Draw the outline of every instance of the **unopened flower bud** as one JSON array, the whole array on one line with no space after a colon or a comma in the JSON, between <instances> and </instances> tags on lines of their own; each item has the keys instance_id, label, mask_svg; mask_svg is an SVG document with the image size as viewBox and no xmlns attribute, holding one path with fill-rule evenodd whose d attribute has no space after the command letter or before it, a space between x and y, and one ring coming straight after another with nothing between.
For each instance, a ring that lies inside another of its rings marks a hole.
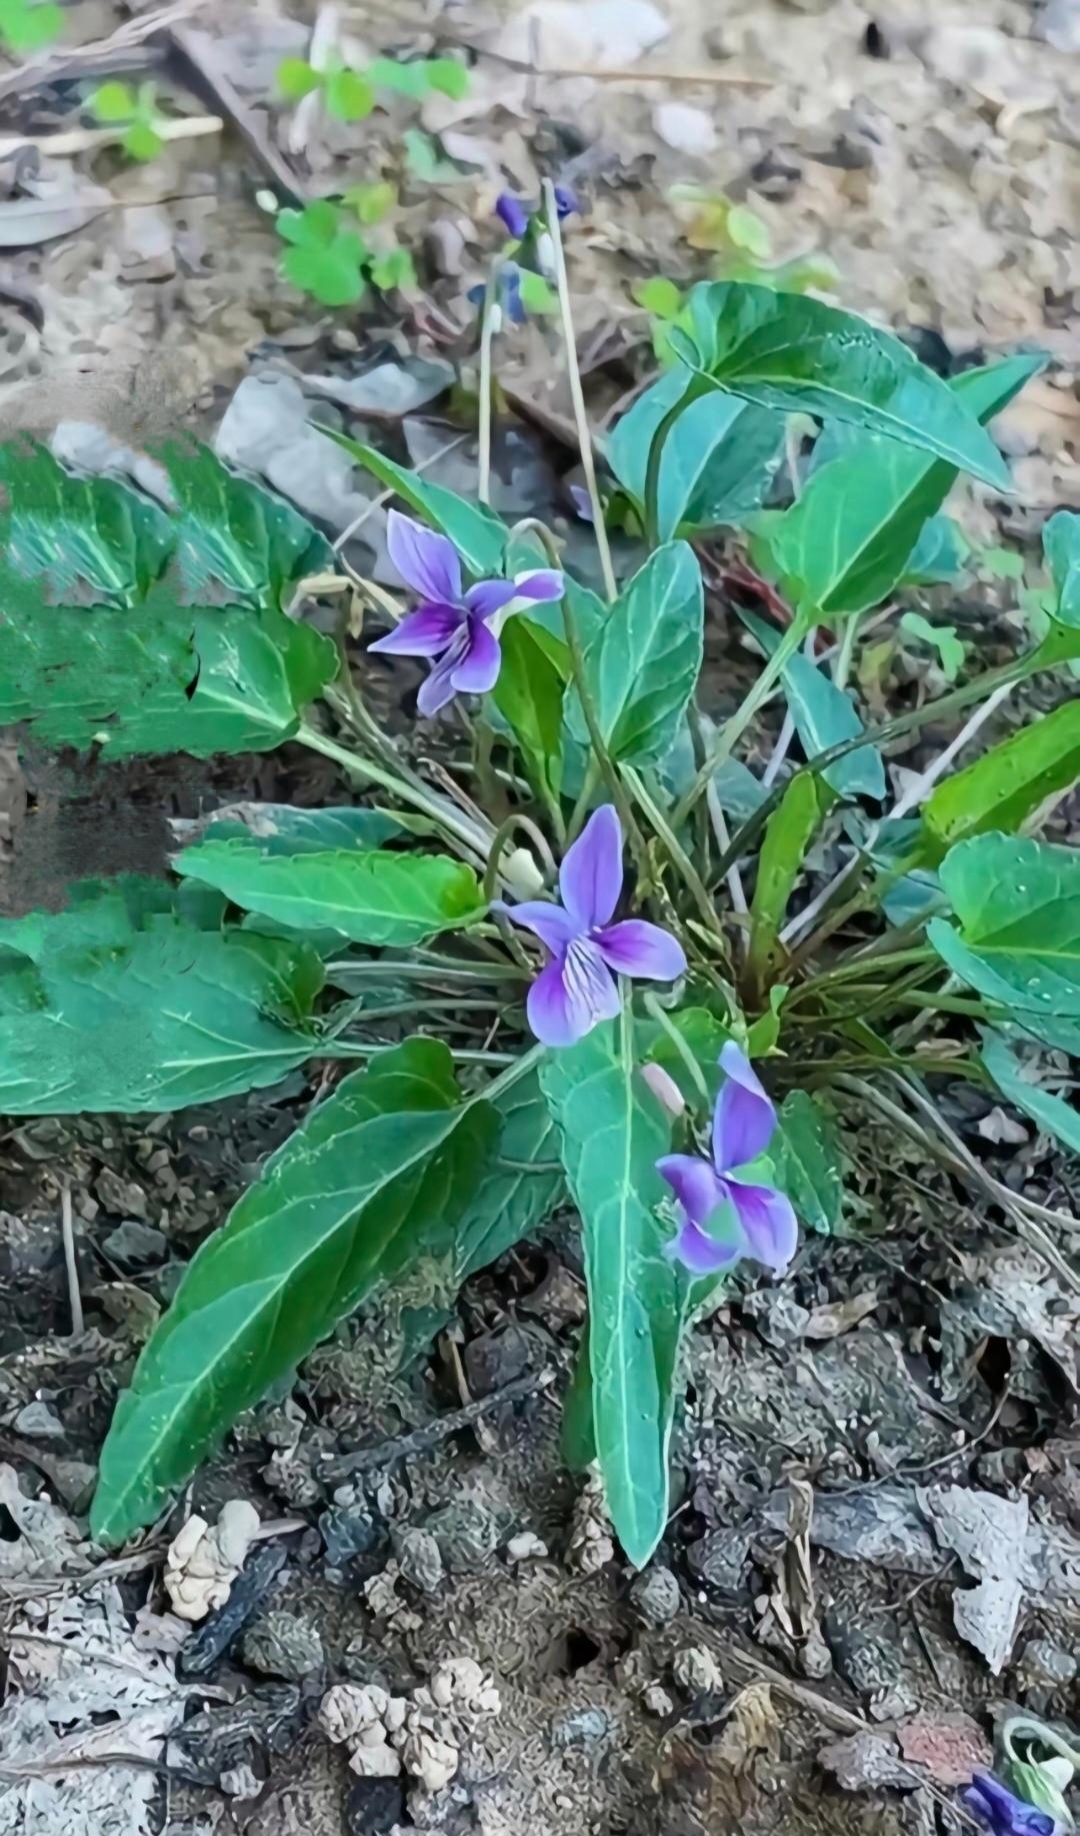
<instances>
[{"instance_id":1,"label":"unopened flower bud","mask_svg":"<svg viewBox=\"0 0 1080 1836\"><path fill-rule=\"evenodd\" d=\"M496 301L489 306L488 318L491 331L493 336L500 335L503 324L502 306Z\"/></svg>"},{"instance_id":2,"label":"unopened flower bud","mask_svg":"<svg viewBox=\"0 0 1080 1836\"><path fill-rule=\"evenodd\" d=\"M668 1072L655 1062L649 1062L642 1066L642 1075L651 1092L663 1108L674 1118L678 1118L685 1110L685 1101L677 1085Z\"/></svg>"},{"instance_id":3,"label":"unopened flower bud","mask_svg":"<svg viewBox=\"0 0 1080 1836\"><path fill-rule=\"evenodd\" d=\"M504 858L502 865L503 876L509 889L518 900L534 900L543 891L544 883L543 875L531 851L523 846L509 852Z\"/></svg>"},{"instance_id":4,"label":"unopened flower bud","mask_svg":"<svg viewBox=\"0 0 1080 1836\"><path fill-rule=\"evenodd\" d=\"M544 229L537 236L535 242L535 257L538 270L547 280L554 280L556 274L554 244L550 233Z\"/></svg>"}]
</instances>

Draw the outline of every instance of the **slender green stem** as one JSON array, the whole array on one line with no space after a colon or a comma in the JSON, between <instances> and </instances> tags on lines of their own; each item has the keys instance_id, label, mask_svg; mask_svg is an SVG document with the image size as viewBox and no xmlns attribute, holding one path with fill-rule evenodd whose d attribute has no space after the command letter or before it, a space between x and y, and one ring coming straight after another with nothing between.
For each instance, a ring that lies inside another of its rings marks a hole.
<instances>
[{"instance_id":1,"label":"slender green stem","mask_svg":"<svg viewBox=\"0 0 1080 1836\"><path fill-rule=\"evenodd\" d=\"M740 706L723 725L712 748L702 764L693 783L672 813L672 826L677 829L682 826L719 767L730 755L739 738L767 699L775 683L779 680L787 663L798 649L808 628L806 620L801 616L795 618L783 635L776 649Z\"/></svg>"},{"instance_id":2,"label":"slender green stem","mask_svg":"<svg viewBox=\"0 0 1080 1836\"><path fill-rule=\"evenodd\" d=\"M512 980L520 983L521 977L517 969L484 960L471 965L462 962L428 963L398 961L388 956L373 961L345 958L327 962L324 966L327 976L336 973L348 973L350 977L363 981L369 979L375 983L399 980L415 980L433 983L457 981L471 983L495 980Z\"/></svg>"},{"instance_id":3,"label":"slender green stem","mask_svg":"<svg viewBox=\"0 0 1080 1836\"><path fill-rule=\"evenodd\" d=\"M701 1096L704 1109L708 1111L712 1103L703 1072L688 1044L661 1005L654 993L647 990L643 998L645 1009L665 1033L686 1069L695 1087Z\"/></svg>"},{"instance_id":4,"label":"slender green stem","mask_svg":"<svg viewBox=\"0 0 1080 1836\"><path fill-rule=\"evenodd\" d=\"M306 723L301 724L296 736L298 742L341 765L345 770L366 782L377 784L405 803L417 808L462 845L471 857L478 858L481 865L486 863L493 829L486 833L444 802L435 798L420 784L414 784L370 760L361 757Z\"/></svg>"},{"instance_id":5,"label":"slender green stem","mask_svg":"<svg viewBox=\"0 0 1080 1836\"><path fill-rule=\"evenodd\" d=\"M934 963L937 959L937 954L930 945L919 945L882 954L873 959L866 957L843 963L806 981L798 991L799 999L804 999L808 994L847 981L856 980L865 973L869 961L873 960L875 970L883 966L896 967L917 963Z\"/></svg>"},{"instance_id":6,"label":"slender green stem","mask_svg":"<svg viewBox=\"0 0 1080 1836\"><path fill-rule=\"evenodd\" d=\"M577 689L595 760L610 791L643 878L647 879L649 874L647 848L624 784L605 742L587 682L583 649L574 613L568 596L564 596L561 605L574 685Z\"/></svg>"},{"instance_id":7,"label":"slender green stem","mask_svg":"<svg viewBox=\"0 0 1080 1836\"><path fill-rule=\"evenodd\" d=\"M329 1042L320 1048L320 1056L333 1059L370 1058L396 1048L392 1044L381 1041L355 1041L342 1039ZM450 1047L451 1053L456 1062L464 1064L475 1064L513 1069L521 1063L521 1056L515 1053L491 1051L480 1049Z\"/></svg>"},{"instance_id":8,"label":"slender green stem","mask_svg":"<svg viewBox=\"0 0 1080 1836\"><path fill-rule=\"evenodd\" d=\"M492 349L497 320L496 302L500 257L492 263L485 288L482 310L480 345L478 466L478 501L487 506L490 502L491 449L492 441Z\"/></svg>"},{"instance_id":9,"label":"slender green stem","mask_svg":"<svg viewBox=\"0 0 1080 1836\"><path fill-rule=\"evenodd\" d=\"M1015 1740L1017 1735L1037 1741L1080 1770L1080 1749L1069 1744L1059 1735L1040 1720L1022 1714L1009 1717L1004 1724L1002 1731L1002 1747L1007 1757L1014 1763L1023 1763L1021 1755L1016 1751Z\"/></svg>"},{"instance_id":10,"label":"slender green stem","mask_svg":"<svg viewBox=\"0 0 1080 1836\"><path fill-rule=\"evenodd\" d=\"M415 1017L418 1012L416 999L404 1000L366 1008L361 997L332 1015L326 1038L335 1038L349 1026L355 1023L368 1023L398 1017L407 1014ZM423 1017L435 1013L454 1014L467 1011L497 1011L504 1005L500 999L477 997L455 997L451 999L435 1000L425 998L421 1012Z\"/></svg>"},{"instance_id":11,"label":"slender green stem","mask_svg":"<svg viewBox=\"0 0 1080 1836\"><path fill-rule=\"evenodd\" d=\"M547 227L552 241L556 284L559 299L568 378L584 474L592 511L594 532L607 599L612 603L618 596L602 504L597 483L591 436L578 365L570 295L557 205L552 181L545 179L543 189Z\"/></svg>"},{"instance_id":12,"label":"slender green stem","mask_svg":"<svg viewBox=\"0 0 1080 1836\"><path fill-rule=\"evenodd\" d=\"M693 863L679 842L662 810L647 790L639 774L631 767L623 766L622 773L625 783L663 844L672 861L681 875L698 908L704 924L714 935L727 957L727 945L715 906Z\"/></svg>"},{"instance_id":13,"label":"slender green stem","mask_svg":"<svg viewBox=\"0 0 1080 1836\"><path fill-rule=\"evenodd\" d=\"M850 674L858 632L862 619L862 614L849 615L845 622L833 669L833 679L836 686L841 689L845 688Z\"/></svg>"}]
</instances>

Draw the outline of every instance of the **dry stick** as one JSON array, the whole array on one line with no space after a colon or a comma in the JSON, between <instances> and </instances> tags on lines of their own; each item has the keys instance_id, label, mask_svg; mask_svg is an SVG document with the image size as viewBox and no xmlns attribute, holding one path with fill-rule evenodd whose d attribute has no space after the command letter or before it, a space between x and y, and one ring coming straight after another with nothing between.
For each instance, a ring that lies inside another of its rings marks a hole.
<instances>
[{"instance_id":1,"label":"dry stick","mask_svg":"<svg viewBox=\"0 0 1080 1836\"><path fill-rule=\"evenodd\" d=\"M706 789L706 803L707 811L717 844L724 855L730 847L730 834L715 781L711 779ZM739 915L747 915L749 908L742 882L738 863L734 860L727 870L726 881L733 909ZM748 937L742 932L744 948L748 946Z\"/></svg>"},{"instance_id":2,"label":"dry stick","mask_svg":"<svg viewBox=\"0 0 1080 1836\"><path fill-rule=\"evenodd\" d=\"M122 126L106 126L92 129L79 129L37 136L7 136L0 138L0 158L5 158L24 148L34 148L50 156L68 156L110 145L121 144L127 129ZM153 128L160 141L169 142L198 138L222 132L224 121L217 116L192 116L172 120L156 119Z\"/></svg>"},{"instance_id":3,"label":"dry stick","mask_svg":"<svg viewBox=\"0 0 1080 1836\"><path fill-rule=\"evenodd\" d=\"M178 3L129 21L108 37L65 52L29 60L0 77L0 99L32 91L70 78L116 74L151 67L162 60L163 49L148 46L146 42L172 25L191 16L206 0L178 0Z\"/></svg>"},{"instance_id":4,"label":"dry stick","mask_svg":"<svg viewBox=\"0 0 1080 1836\"><path fill-rule=\"evenodd\" d=\"M1012 693L1015 683L1002 683L974 712L954 739L909 786L890 811L871 830L862 849L781 932L780 941L786 945L794 942L809 930L820 913L847 881L860 870L860 861L875 845L882 829L889 823L900 819L923 802L927 794L954 759L997 708Z\"/></svg>"},{"instance_id":5,"label":"dry stick","mask_svg":"<svg viewBox=\"0 0 1080 1836\"><path fill-rule=\"evenodd\" d=\"M302 182L283 159L229 79L215 63L212 46L204 44L199 34L190 32L185 26L172 25L166 35L181 60L195 76L195 87L200 86L213 97L218 109L231 123L266 170L282 194L294 205L303 205L307 200Z\"/></svg>"},{"instance_id":6,"label":"dry stick","mask_svg":"<svg viewBox=\"0 0 1080 1836\"><path fill-rule=\"evenodd\" d=\"M545 178L543 186L546 220L552 243L556 284L559 298L568 377L584 473L594 520L594 531L604 582L606 596L611 603L618 597L602 505L597 484L590 430L577 361L575 336L563 245L553 182Z\"/></svg>"},{"instance_id":7,"label":"dry stick","mask_svg":"<svg viewBox=\"0 0 1080 1836\"><path fill-rule=\"evenodd\" d=\"M72 1199L69 1186L64 1185L61 1190L61 1227L70 1306L73 1337L80 1337L84 1331L84 1316L80 1290L74 1236Z\"/></svg>"},{"instance_id":8,"label":"dry stick","mask_svg":"<svg viewBox=\"0 0 1080 1836\"><path fill-rule=\"evenodd\" d=\"M411 1431L390 1441L346 1455L330 1458L320 1468L320 1478L329 1481L337 1481L430 1451L457 1432L471 1425L504 1404L529 1396L550 1386L556 1378L551 1370L527 1374L511 1381L488 1395L476 1399L430 1424Z\"/></svg>"}]
</instances>

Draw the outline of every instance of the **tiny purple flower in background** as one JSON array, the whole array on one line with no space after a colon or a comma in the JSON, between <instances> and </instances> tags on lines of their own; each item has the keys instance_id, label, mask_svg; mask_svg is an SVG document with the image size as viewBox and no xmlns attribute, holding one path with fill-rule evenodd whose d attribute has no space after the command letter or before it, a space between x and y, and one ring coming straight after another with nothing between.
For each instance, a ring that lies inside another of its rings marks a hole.
<instances>
[{"instance_id":1,"label":"tiny purple flower in background","mask_svg":"<svg viewBox=\"0 0 1080 1836\"><path fill-rule=\"evenodd\" d=\"M509 192L502 192L495 203L495 213L501 220L510 236L518 240L525 237L529 224L529 214L519 199Z\"/></svg>"},{"instance_id":2,"label":"tiny purple flower in background","mask_svg":"<svg viewBox=\"0 0 1080 1836\"><path fill-rule=\"evenodd\" d=\"M696 1275L712 1274L748 1257L781 1274L795 1252L798 1225L789 1199L773 1187L745 1182L735 1174L765 1151L776 1128L776 1111L742 1050L731 1040L722 1049L719 1062L726 1076L714 1109L710 1159L677 1153L658 1160L657 1169L675 1193L682 1214L679 1232L669 1247L670 1254ZM725 1240L710 1234L706 1224L721 1207L728 1207L729 1234Z\"/></svg>"},{"instance_id":3,"label":"tiny purple flower in background","mask_svg":"<svg viewBox=\"0 0 1080 1836\"><path fill-rule=\"evenodd\" d=\"M531 986L527 1000L528 1021L535 1037L547 1046L558 1047L574 1044L598 1024L620 1013L620 997L615 975L673 981L686 971L686 959L680 943L663 929L639 919L610 923L623 887L622 831L614 806L606 805L597 810L563 858L559 876L560 903L533 900L502 908L512 921L537 935L552 958Z\"/></svg>"},{"instance_id":4,"label":"tiny purple flower in background","mask_svg":"<svg viewBox=\"0 0 1080 1836\"><path fill-rule=\"evenodd\" d=\"M568 487L570 499L579 518L591 525L594 521L594 517L591 498L587 489L582 486L574 484Z\"/></svg>"},{"instance_id":5,"label":"tiny purple flower in background","mask_svg":"<svg viewBox=\"0 0 1080 1836\"><path fill-rule=\"evenodd\" d=\"M978 1771L963 1796L966 1806L983 1826L995 1836L1056 1836L1060 1826L1057 1819L1049 1813L1018 1797L993 1775Z\"/></svg>"},{"instance_id":6,"label":"tiny purple flower in background","mask_svg":"<svg viewBox=\"0 0 1080 1836\"><path fill-rule=\"evenodd\" d=\"M558 184L553 187L557 213L559 221L564 221L567 217L580 211L580 205L576 195L570 187Z\"/></svg>"},{"instance_id":7,"label":"tiny purple flower in background","mask_svg":"<svg viewBox=\"0 0 1080 1836\"><path fill-rule=\"evenodd\" d=\"M515 599L546 601L563 597L563 575L555 570L538 570L514 580L481 580L463 592L460 559L450 539L391 509L387 527L387 551L397 571L422 602L417 610L403 618L393 631L370 646L371 651L433 659L433 668L418 692L417 707L422 715L434 715L458 693L485 693L495 685L502 658L495 623Z\"/></svg>"}]
</instances>

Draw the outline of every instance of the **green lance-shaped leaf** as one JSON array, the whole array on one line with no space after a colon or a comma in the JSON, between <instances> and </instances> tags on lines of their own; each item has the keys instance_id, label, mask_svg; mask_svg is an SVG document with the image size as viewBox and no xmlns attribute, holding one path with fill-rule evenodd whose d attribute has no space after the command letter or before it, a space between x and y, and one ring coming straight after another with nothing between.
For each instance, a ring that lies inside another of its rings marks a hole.
<instances>
[{"instance_id":1,"label":"green lance-shaped leaf","mask_svg":"<svg viewBox=\"0 0 1080 1836\"><path fill-rule=\"evenodd\" d=\"M625 1012L620 1021L599 1026L573 1047L548 1056L541 1070L541 1086L559 1131L562 1157L571 1194L581 1216L590 1312L590 1367L595 1442L613 1522L628 1558L639 1567L648 1560L663 1533L668 1512L668 1452L675 1396L677 1358L686 1300L685 1278L663 1252L671 1233L657 1210L665 1189L653 1163L669 1147L670 1131L657 1105L650 1100L635 1068L631 1019Z\"/></svg>"},{"instance_id":2,"label":"green lance-shaped leaf","mask_svg":"<svg viewBox=\"0 0 1080 1836\"><path fill-rule=\"evenodd\" d=\"M842 1158L833 1118L810 1092L794 1091L787 1096L778 1113L778 1126L769 1148L776 1186L787 1194L804 1226L824 1234L834 1234L841 1229L843 1208Z\"/></svg>"},{"instance_id":3,"label":"green lance-shaped leaf","mask_svg":"<svg viewBox=\"0 0 1080 1836\"><path fill-rule=\"evenodd\" d=\"M1061 510L1049 519L1043 530L1044 555L1052 577L1055 596L1051 614L1056 623L1075 629L1080 628L1080 514Z\"/></svg>"},{"instance_id":4,"label":"green lance-shaped leaf","mask_svg":"<svg viewBox=\"0 0 1080 1836\"><path fill-rule=\"evenodd\" d=\"M836 795L815 773L799 772L789 782L778 807L766 825L750 914L750 935L746 967L747 981L756 1005L764 1000L770 981L784 959L779 932L807 850Z\"/></svg>"},{"instance_id":5,"label":"green lance-shaped leaf","mask_svg":"<svg viewBox=\"0 0 1080 1836\"><path fill-rule=\"evenodd\" d=\"M674 327L670 335L676 356L706 380L763 407L784 412L802 412L847 423L928 451L996 488L1011 492L1011 477L991 438L949 386L923 365L899 341L860 318L817 301L734 281L696 286L689 298L689 331Z\"/></svg>"},{"instance_id":6,"label":"green lance-shaped leaf","mask_svg":"<svg viewBox=\"0 0 1080 1836\"><path fill-rule=\"evenodd\" d=\"M340 849L285 855L267 850L256 836L205 841L183 851L176 860L176 871L219 889L233 904L298 930L336 930L351 941L379 947L404 947L468 923L484 909L479 886L472 868L449 857L377 850L359 851Z\"/></svg>"},{"instance_id":7,"label":"green lance-shaped leaf","mask_svg":"<svg viewBox=\"0 0 1080 1836\"><path fill-rule=\"evenodd\" d=\"M1002 1035L990 1032L983 1041L982 1061L1001 1094L1034 1121L1039 1129L1052 1137L1073 1154L1080 1156L1080 1114L1074 1105L1043 1089L1023 1075L1022 1063L1009 1043Z\"/></svg>"},{"instance_id":8,"label":"green lance-shaped leaf","mask_svg":"<svg viewBox=\"0 0 1080 1836\"><path fill-rule=\"evenodd\" d=\"M555 1125L542 1096L536 1072L532 1070L496 1096L491 1105L500 1125L497 1146L460 1215L449 1217L441 1234L432 1233L425 1246L428 1298L423 1305L406 1307L402 1313L403 1366L421 1353L452 1316L459 1291L468 1276L496 1261L515 1245L534 1236L566 1196ZM408 1293L416 1283L406 1277Z\"/></svg>"},{"instance_id":9,"label":"green lance-shaped leaf","mask_svg":"<svg viewBox=\"0 0 1080 1836\"><path fill-rule=\"evenodd\" d=\"M312 1054L319 1042L311 1011L324 979L319 959L307 943L220 929L221 902L208 894L209 907L200 915L195 899L173 898L162 883L132 880L72 887L70 909L60 913L34 912L19 920L0 920L0 1111L9 1114L165 1111L272 1085Z\"/></svg>"},{"instance_id":10,"label":"green lance-shaped leaf","mask_svg":"<svg viewBox=\"0 0 1080 1836\"><path fill-rule=\"evenodd\" d=\"M92 1533L101 1544L116 1544L153 1519L245 1408L251 1407L376 1287L397 1277L422 1252L429 1232L440 1232L466 1203L493 1138L496 1123L486 1104L460 1102L449 1052L439 1041L415 1039L379 1055L369 1069L351 1074L268 1161L260 1178L193 1259L172 1304L138 1360L130 1389L121 1396L101 1458L99 1483L91 1514Z\"/></svg>"},{"instance_id":11,"label":"green lance-shaped leaf","mask_svg":"<svg viewBox=\"0 0 1080 1836\"><path fill-rule=\"evenodd\" d=\"M584 676L603 736L614 759L636 766L656 762L670 750L695 687L703 656L704 599L700 568L689 544L675 541L656 550L625 587L604 621L584 649ZM566 703L566 726L573 743L587 746L589 737L579 696L569 692Z\"/></svg>"},{"instance_id":12,"label":"green lance-shaped leaf","mask_svg":"<svg viewBox=\"0 0 1080 1836\"><path fill-rule=\"evenodd\" d=\"M509 532L497 516L485 507L473 503L411 471L398 465L376 449L327 428L320 428L382 484L402 498L416 514L450 539L457 549L468 572L478 577L500 575Z\"/></svg>"},{"instance_id":13,"label":"green lance-shaped leaf","mask_svg":"<svg viewBox=\"0 0 1080 1836\"><path fill-rule=\"evenodd\" d=\"M521 614L509 620L502 632L502 665L492 696L496 708L509 726L520 749L531 781L541 793L556 798L560 789L562 770L562 727L565 678L550 656L548 633Z\"/></svg>"},{"instance_id":14,"label":"green lance-shaped leaf","mask_svg":"<svg viewBox=\"0 0 1080 1836\"><path fill-rule=\"evenodd\" d=\"M1080 850L989 832L953 847L941 865L940 880L957 923L936 917L928 927L928 938L954 973L988 999L1003 1006L1028 1030L1046 1038L1056 1023L1080 1020Z\"/></svg>"},{"instance_id":15,"label":"green lance-shaped leaf","mask_svg":"<svg viewBox=\"0 0 1080 1836\"><path fill-rule=\"evenodd\" d=\"M924 825L939 852L963 840L991 829L1012 833L1047 799L1064 792L1080 778L1080 702L1068 702L1013 734L962 771L946 779L934 791L923 811Z\"/></svg>"},{"instance_id":16,"label":"green lance-shaped leaf","mask_svg":"<svg viewBox=\"0 0 1080 1836\"><path fill-rule=\"evenodd\" d=\"M825 619L861 612L882 603L907 574L926 568L932 557L919 551L925 528L955 483L960 465L886 435L856 430L849 425L828 431L815 451L815 465L796 503L782 513L765 513L751 547L755 563L780 582L787 597L796 605L814 608ZM961 374L946 384L938 383L958 408L984 425L1007 405L1045 361L1045 357L1025 355ZM939 563L942 544L940 536L934 547Z\"/></svg>"},{"instance_id":17,"label":"green lance-shaped leaf","mask_svg":"<svg viewBox=\"0 0 1080 1836\"><path fill-rule=\"evenodd\" d=\"M658 533L662 542L682 533L698 532L724 525L741 525L763 502L783 452L784 424L782 416L717 389L687 407L671 428L661 459L658 504ZM615 476L639 511L643 512L649 447L663 419L686 392L689 379L681 366L662 375L619 420L607 443L606 456Z\"/></svg>"}]
</instances>

